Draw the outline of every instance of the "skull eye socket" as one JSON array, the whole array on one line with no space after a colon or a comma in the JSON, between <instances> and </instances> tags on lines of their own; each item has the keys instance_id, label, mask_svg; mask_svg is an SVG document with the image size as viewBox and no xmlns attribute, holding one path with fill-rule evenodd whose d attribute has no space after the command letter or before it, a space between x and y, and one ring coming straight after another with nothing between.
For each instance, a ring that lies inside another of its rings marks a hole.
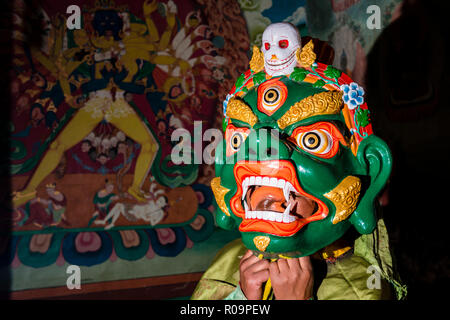
<instances>
[{"instance_id":1,"label":"skull eye socket","mask_svg":"<svg viewBox=\"0 0 450 320\"><path fill-rule=\"evenodd\" d=\"M287 48L289 45L289 41L285 39L284 40L280 40L279 43L279 47L283 49Z\"/></svg>"},{"instance_id":2,"label":"skull eye socket","mask_svg":"<svg viewBox=\"0 0 450 320\"><path fill-rule=\"evenodd\" d=\"M269 50L270 49L270 45L267 41L266 43L264 43L265 50Z\"/></svg>"}]
</instances>

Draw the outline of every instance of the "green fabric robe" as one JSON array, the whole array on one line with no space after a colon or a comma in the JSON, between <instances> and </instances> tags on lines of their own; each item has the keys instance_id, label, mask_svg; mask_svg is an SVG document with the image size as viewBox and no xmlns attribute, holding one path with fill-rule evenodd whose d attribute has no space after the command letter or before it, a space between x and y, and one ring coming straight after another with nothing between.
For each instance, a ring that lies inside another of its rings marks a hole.
<instances>
[{"instance_id":1,"label":"green fabric robe","mask_svg":"<svg viewBox=\"0 0 450 320\"><path fill-rule=\"evenodd\" d=\"M314 294L317 299L322 300L369 300L392 299L404 299L406 295L406 287L400 284L398 277L393 269L392 258L389 248L389 241L384 221L380 219L377 227L373 233L361 236L355 240L353 253L347 255L333 263L327 263L327 272L320 285ZM239 260L247 251L240 238L226 245L216 256L211 265L201 278L191 298L195 300L219 300L223 299L234 300L242 300L246 298L239 287Z\"/></svg>"}]
</instances>

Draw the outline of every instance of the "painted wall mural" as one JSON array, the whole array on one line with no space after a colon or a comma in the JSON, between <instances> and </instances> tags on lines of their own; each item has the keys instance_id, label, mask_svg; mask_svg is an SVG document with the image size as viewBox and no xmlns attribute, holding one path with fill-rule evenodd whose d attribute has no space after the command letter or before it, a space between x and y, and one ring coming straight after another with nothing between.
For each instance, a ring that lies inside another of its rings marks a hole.
<instances>
[{"instance_id":1,"label":"painted wall mural","mask_svg":"<svg viewBox=\"0 0 450 320\"><path fill-rule=\"evenodd\" d=\"M215 230L212 194L209 185L214 169L206 164L174 164L171 160L171 149L180 141L171 141L171 133L182 127L193 134L194 123L201 123L203 131L220 123L220 102L235 76L243 71L240 62L250 47L239 5L234 1L219 1L215 8L229 8L211 17L210 6L200 1L136 1L114 0L76 1L82 12L82 28L71 30L66 27L66 9L74 1L52 1L28 2L16 0L14 5L13 62L11 89L12 99L10 129L11 138L12 232L5 241L11 250L0 252L2 266L43 268L48 266L70 264L92 266L120 258L130 261L158 256L174 257L211 237ZM226 241L226 237L204 254L210 258ZM234 39L235 30L241 30L239 39ZM219 30L225 24L228 28Z\"/></svg>"}]
</instances>

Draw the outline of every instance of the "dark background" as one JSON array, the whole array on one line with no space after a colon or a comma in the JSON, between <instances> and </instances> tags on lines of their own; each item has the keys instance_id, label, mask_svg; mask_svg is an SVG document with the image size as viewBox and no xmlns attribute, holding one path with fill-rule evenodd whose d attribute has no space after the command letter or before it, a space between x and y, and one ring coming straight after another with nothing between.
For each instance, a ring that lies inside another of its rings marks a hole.
<instances>
[{"instance_id":1,"label":"dark background","mask_svg":"<svg viewBox=\"0 0 450 320\"><path fill-rule=\"evenodd\" d=\"M400 275L403 281L408 287L408 300L444 298L446 289L449 284L449 266L448 243L450 210L448 206L449 194L450 127L449 76L449 25L448 14L450 10L449 1L404 1L402 9L402 15L385 29L368 55L367 76L367 100L371 110L374 132L388 143L393 153L394 167L387 189L387 204L384 208L384 216Z\"/></svg>"}]
</instances>

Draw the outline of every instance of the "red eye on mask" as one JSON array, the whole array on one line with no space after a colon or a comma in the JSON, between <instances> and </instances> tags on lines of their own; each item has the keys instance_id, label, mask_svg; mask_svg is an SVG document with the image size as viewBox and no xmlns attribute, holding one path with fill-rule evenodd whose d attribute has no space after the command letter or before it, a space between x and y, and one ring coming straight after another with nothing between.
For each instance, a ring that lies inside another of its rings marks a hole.
<instances>
[{"instance_id":1,"label":"red eye on mask","mask_svg":"<svg viewBox=\"0 0 450 320\"><path fill-rule=\"evenodd\" d=\"M279 47L283 49L288 47L289 45L289 44L288 40L280 40L279 43Z\"/></svg>"},{"instance_id":2,"label":"red eye on mask","mask_svg":"<svg viewBox=\"0 0 450 320\"><path fill-rule=\"evenodd\" d=\"M264 45L266 50L269 50L270 48L270 44L266 42Z\"/></svg>"}]
</instances>

